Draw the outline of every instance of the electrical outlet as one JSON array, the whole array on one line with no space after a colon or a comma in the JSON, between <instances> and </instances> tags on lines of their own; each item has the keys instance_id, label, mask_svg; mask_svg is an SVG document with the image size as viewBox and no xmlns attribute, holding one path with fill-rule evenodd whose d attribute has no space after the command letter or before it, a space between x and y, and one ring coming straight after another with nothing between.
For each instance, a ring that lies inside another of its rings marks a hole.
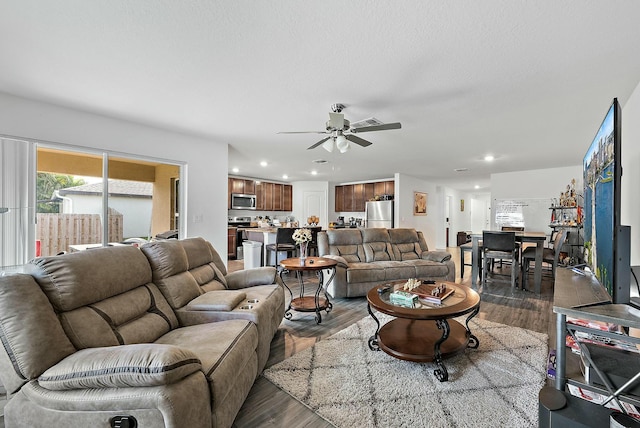
<instances>
[{"instance_id":1,"label":"electrical outlet","mask_svg":"<svg viewBox=\"0 0 640 428\"><path fill-rule=\"evenodd\" d=\"M196 223L202 223L203 221L203 215L201 214L197 215L194 215L193 218L193 222Z\"/></svg>"}]
</instances>

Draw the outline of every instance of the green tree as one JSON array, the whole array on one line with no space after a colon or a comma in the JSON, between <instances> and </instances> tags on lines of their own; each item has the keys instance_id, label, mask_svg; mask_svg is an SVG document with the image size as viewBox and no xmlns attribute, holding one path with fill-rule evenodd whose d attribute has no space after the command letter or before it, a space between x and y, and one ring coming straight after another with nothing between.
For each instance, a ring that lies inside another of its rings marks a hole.
<instances>
[{"instance_id":1,"label":"green tree","mask_svg":"<svg viewBox=\"0 0 640 428\"><path fill-rule=\"evenodd\" d=\"M52 202L55 190L77 186L85 184L84 179L75 179L74 176L49 173L37 173L37 179L36 190L37 208L36 212L41 213L60 213L60 203Z\"/></svg>"}]
</instances>

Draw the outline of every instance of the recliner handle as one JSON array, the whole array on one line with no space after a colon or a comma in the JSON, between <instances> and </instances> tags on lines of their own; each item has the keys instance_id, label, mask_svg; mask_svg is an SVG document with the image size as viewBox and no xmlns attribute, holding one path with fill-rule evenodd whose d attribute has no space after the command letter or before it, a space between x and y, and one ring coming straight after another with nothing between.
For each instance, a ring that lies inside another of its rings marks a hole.
<instances>
[{"instance_id":1,"label":"recliner handle","mask_svg":"<svg viewBox=\"0 0 640 428\"><path fill-rule=\"evenodd\" d=\"M128 415L115 416L110 419L110 424L112 428L137 428L137 421L134 416Z\"/></svg>"}]
</instances>

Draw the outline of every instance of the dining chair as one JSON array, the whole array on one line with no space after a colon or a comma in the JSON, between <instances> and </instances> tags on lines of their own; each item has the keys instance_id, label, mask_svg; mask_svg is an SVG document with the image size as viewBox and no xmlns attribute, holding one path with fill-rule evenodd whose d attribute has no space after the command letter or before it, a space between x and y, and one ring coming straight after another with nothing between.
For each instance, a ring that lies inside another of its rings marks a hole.
<instances>
[{"instance_id":1,"label":"dining chair","mask_svg":"<svg viewBox=\"0 0 640 428\"><path fill-rule=\"evenodd\" d=\"M551 274L552 278L555 278L555 273L559 260L559 255L568 235L568 230L565 229L555 234L552 247L547 248L543 248L542 262L551 265ZM521 255L522 264L521 268L522 288L525 289L530 263L535 260L536 247L529 247L524 250Z\"/></svg>"},{"instance_id":2,"label":"dining chair","mask_svg":"<svg viewBox=\"0 0 640 428\"><path fill-rule=\"evenodd\" d=\"M515 232L509 231L483 231L483 257L482 284L485 285L490 262L496 260L511 260L511 288L515 289L518 272L518 248L516 244Z\"/></svg>"},{"instance_id":3,"label":"dining chair","mask_svg":"<svg viewBox=\"0 0 640 428\"><path fill-rule=\"evenodd\" d=\"M293 238L296 228L278 227L276 233L276 242L265 246L265 251L267 251L267 260L269 260L269 252L275 252L275 262L274 266L278 267L279 263L278 254L281 252L286 252L288 257L294 257L297 250L297 245Z\"/></svg>"},{"instance_id":4,"label":"dining chair","mask_svg":"<svg viewBox=\"0 0 640 428\"><path fill-rule=\"evenodd\" d=\"M502 226L500 231L513 232L522 232L526 229L525 228L521 226ZM520 259L520 254L522 250L522 245L520 242L516 242L518 253L518 259ZM503 264L503 260L502 259L498 262L500 262L500 268L502 268ZM511 262L507 262L505 263L509 263Z\"/></svg>"}]
</instances>

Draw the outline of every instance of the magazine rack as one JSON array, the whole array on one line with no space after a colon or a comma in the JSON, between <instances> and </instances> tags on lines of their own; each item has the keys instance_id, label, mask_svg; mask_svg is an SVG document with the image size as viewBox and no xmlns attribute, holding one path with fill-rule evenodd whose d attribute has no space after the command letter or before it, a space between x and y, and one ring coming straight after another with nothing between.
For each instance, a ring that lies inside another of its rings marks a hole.
<instances>
[{"instance_id":1,"label":"magazine rack","mask_svg":"<svg viewBox=\"0 0 640 428\"><path fill-rule=\"evenodd\" d=\"M576 339L576 334L580 332L606 340L615 340L632 352L619 349L612 349L614 358L629 359L640 368L640 356L637 352L636 346L640 345L640 339L623 334L603 330L587 325L572 324L567 322L567 317L578 319L595 321L628 328L640 328L640 311L629 305L611 303L603 287L588 273L578 273L569 269L559 268L556 273L553 310L556 314L556 369L555 388L571 399L567 400L568 413L576 413L569 408L576 405L576 399L567 394L566 388L584 392L582 398L591 399L587 406L589 412L582 412L581 421L588 427L597 418L607 419L613 410L603 405L614 400L625 413L636 413L640 407L640 396L628 393L640 380L640 369L623 382L612 382L609 375L600 369L601 362L592 357L593 347ZM594 373L590 373L591 379L600 379L601 386L588 381L580 370L579 357L566 350L565 341L567 333L576 340L585 362ZM591 345L597 347L601 345Z\"/></svg>"}]
</instances>

